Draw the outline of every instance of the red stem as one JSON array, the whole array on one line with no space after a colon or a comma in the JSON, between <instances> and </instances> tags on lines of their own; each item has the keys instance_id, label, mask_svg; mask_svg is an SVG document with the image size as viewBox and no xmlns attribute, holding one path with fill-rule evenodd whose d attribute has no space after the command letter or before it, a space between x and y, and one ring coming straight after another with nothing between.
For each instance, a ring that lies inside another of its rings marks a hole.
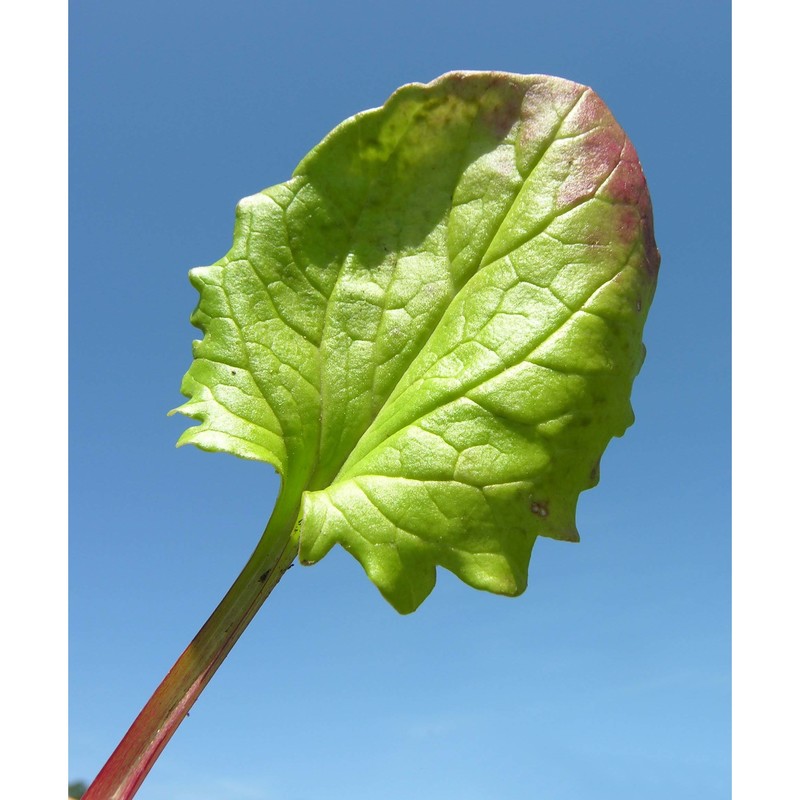
<instances>
[{"instance_id":1,"label":"red stem","mask_svg":"<svg viewBox=\"0 0 800 800\"><path fill-rule=\"evenodd\" d=\"M293 529L298 510L297 505L283 502L280 498L261 540L239 576L218 606L174 665L135 720L114 752L83 796L83 800L128 800L133 797L165 746L226 656L286 570L290 567L297 553L297 537Z\"/></svg>"}]
</instances>

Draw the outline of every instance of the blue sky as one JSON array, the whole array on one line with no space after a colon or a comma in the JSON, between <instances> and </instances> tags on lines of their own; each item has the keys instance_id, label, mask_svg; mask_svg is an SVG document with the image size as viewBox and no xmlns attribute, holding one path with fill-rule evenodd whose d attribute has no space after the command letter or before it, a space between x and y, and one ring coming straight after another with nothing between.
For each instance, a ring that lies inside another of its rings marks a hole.
<instances>
[{"instance_id":1,"label":"blue sky","mask_svg":"<svg viewBox=\"0 0 800 800\"><path fill-rule=\"evenodd\" d=\"M173 446L186 421L165 414L182 401L178 389L196 332L187 321L196 299L186 271L221 257L230 244L234 206L240 198L287 179L302 156L346 116L381 104L396 87L457 68L557 74L594 87L637 146L650 185L662 265L657 295L644 333L648 356L634 389L635 425L605 453L599 487L581 496L578 512L581 545L538 540L527 594L511 600L473 591L442 571L433 594L415 614L402 618L389 607L349 556L336 550L315 567L291 569L221 668L139 791L141 800L214 796L235 800L454 798L711 800L730 796L730 572L730 17L725 3L508 3L489 13L484 3L323 4L143 2L124 6L85 0L70 10L70 780L93 778L152 691L235 578L268 519L278 486L270 467Z\"/></svg>"}]
</instances>

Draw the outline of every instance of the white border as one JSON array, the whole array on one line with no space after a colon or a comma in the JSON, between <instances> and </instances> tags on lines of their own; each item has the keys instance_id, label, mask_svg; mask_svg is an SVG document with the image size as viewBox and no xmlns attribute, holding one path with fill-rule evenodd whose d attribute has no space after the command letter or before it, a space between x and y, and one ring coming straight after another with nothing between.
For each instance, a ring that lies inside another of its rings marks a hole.
<instances>
[{"instance_id":1,"label":"white border","mask_svg":"<svg viewBox=\"0 0 800 800\"><path fill-rule=\"evenodd\" d=\"M793 502L799 484L797 343L800 312L797 306L800 253L796 242L800 229L797 111L798 106L796 22L775 0L755 4L738 0L734 3L733 202L733 355L733 516L733 687L733 761L734 799L798 796L797 733L800 663L798 636L799 521Z\"/></svg>"},{"instance_id":2,"label":"white border","mask_svg":"<svg viewBox=\"0 0 800 800\"><path fill-rule=\"evenodd\" d=\"M0 322L4 345L0 361L2 438L2 549L3 579L0 583L0 601L3 649L0 706L3 710L4 794L10 797L65 797L67 793L67 157L67 3L6 3L0 12L0 80L3 98L1 211L2 267Z\"/></svg>"}]
</instances>

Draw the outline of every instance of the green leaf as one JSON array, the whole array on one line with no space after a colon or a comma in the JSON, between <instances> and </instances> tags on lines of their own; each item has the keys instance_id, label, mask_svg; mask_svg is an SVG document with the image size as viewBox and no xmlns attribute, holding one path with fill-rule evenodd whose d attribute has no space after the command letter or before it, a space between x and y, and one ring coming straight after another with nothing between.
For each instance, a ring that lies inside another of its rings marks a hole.
<instances>
[{"instance_id":1,"label":"green leaf","mask_svg":"<svg viewBox=\"0 0 800 800\"><path fill-rule=\"evenodd\" d=\"M532 546L538 535L576 542L575 511L578 494L598 481L598 462L611 436L620 436L632 422L631 384L643 361L642 331L659 267L648 191L634 148L597 95L585 86L546 76L461 72L399 89L383 107L356 115L338 126L301 162L290 180L238 203L232 250L220 261L190 273L201 299L191 321L205 333L181 389L190 400L176 410L201 422L184 433L179 442L271 463L282 476L282 492L299 502L300 561L315 563L337 542L356 557L386 598L401 612L413 611L432 590L439 564L472 586L511 596L524 591Z\"/></svg>"}]
</instances>

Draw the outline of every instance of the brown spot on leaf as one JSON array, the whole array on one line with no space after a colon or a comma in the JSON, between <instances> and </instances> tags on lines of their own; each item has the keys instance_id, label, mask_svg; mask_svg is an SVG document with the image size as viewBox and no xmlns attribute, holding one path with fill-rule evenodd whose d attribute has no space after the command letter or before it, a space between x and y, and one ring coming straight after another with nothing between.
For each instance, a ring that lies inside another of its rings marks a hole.
<instances>
[{"instance_id":1,"label":"brown spot on leaf","mask_svg":"<svg viewBox=\"0 0 800 800\"><path fill-rule=\"evenodd\" d=\"M548 516L549 511L547 501L532 501L530 505L530 511L534 514L543 518Z\"/></svg>"}]
</instances>

